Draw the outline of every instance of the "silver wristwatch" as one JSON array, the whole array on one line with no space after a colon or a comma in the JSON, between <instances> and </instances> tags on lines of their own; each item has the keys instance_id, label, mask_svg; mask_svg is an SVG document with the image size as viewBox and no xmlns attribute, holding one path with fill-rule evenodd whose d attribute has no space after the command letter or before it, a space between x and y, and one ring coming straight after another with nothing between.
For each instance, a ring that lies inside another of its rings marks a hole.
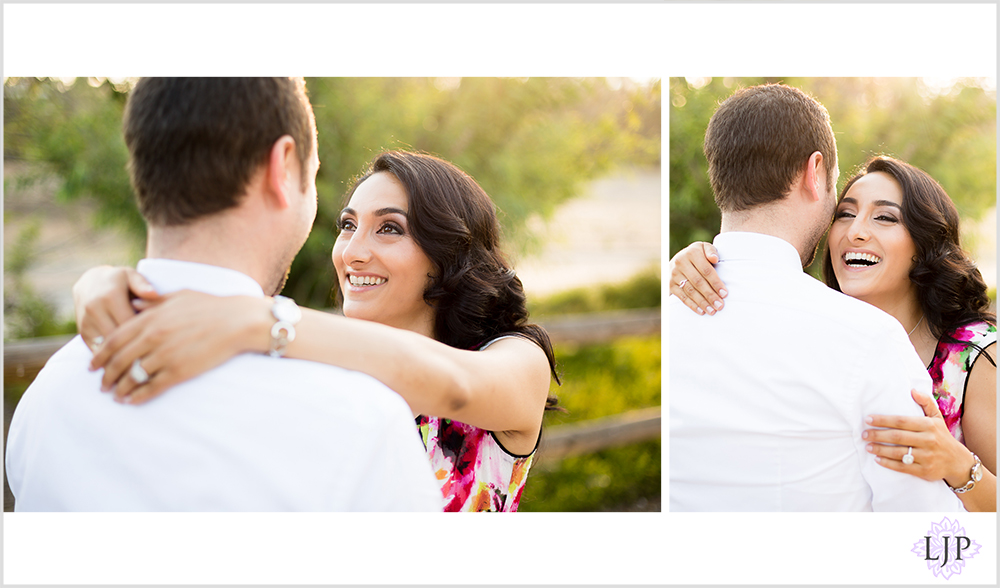
<instances>
[{"instance_id":1,"label":"silver wristwatch","mask_svg":"<svg viewBox=\"0 0 1000 588\"><path fill-rule=\"evenodd\" d=\"M273 304L271 310L272 314L276 320L270 331L271 338L270 347L268 354L273 357L283 357L287 345L294 340L296 335L295 326L301 319L301 311L293 299L276 294L273 299Z\"/></svg>"},{"instance_id":2,"label":"silver wristwatch","mask_svg":"<svg viewBox=\"0 0 1000 588\"><path fill-rule=\"evenodd\" d=\"M981 460L974 454L972 454L975 460L975 462L971 469L970 476L970 481L963 486L958 488L950 488L957 494L961 494L972 490L975 486L983 477L982 466Z\"/></svg>"}]
</instances>

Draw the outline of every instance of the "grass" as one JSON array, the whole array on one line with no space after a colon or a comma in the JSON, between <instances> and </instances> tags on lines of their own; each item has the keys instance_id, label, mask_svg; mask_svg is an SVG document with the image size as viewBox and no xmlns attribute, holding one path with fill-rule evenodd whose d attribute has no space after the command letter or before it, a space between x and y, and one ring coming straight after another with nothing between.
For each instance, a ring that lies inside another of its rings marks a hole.
<instances>
[{"instance_id":1,"label":"grass","mask_svg":"<svg viewBox=\"0 0 1000 588\"><path fill-rule=\"evenodd\" d=\"M659 336L638 338L623 338L610 343L581 346L559 346L556 352L564 385L556 390L562 406L569 410L569 414L549 413L546 417L546 427L617 414L629 410L661 405L661 342ZM529 475L519 509L525 512L633 510L645 504L659 503L661 487L661 442L656 440L565 459L552 471L533 470Z\"/></svg>"},{"instance_id":2,"label":"grass","mask_svg":"<svg viewBox=\"0 0 1000 588\"><path fill-rule=\"evenodd\" d=\"M627 281L620 284L614 284L597 287L584 287L571 289L538 299L529 299L529 309L532 317L548 315L584 313L614 310L661 307L661 279L658 265L636 275Z\"/></svg>"}]
</instances>

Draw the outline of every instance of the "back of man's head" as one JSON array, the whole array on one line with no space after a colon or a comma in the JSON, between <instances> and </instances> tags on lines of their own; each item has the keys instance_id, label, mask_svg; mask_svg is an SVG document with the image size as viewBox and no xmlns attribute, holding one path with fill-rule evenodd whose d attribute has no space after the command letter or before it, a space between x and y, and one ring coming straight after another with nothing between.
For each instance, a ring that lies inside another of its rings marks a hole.
<instances>
[{"instance_id":1,"label":"back of man's head","mask_svg":"<svg viewBox=\"0 0 1000 588\"><path fill-rule=\"evenodd\" d=\"M721 104L711 118L705 137L704 152L709 164L709 175L718 208L725 213L742 211L784 198L796 177L802 172L807 161L814 152L822 153L827 175L827 189L832 192L837 174L836 144L827 111L820 103L800 90L780 84L768 84L739 90Z\"/></svg>"},{"instance_id":2,"label":"back of man's head","mask_svg":"<svg viewBox=\"0 0 1000 588\"><path fill-rule=\"evenodd\" d=\"M148 223L157 226L177 226L237 206L251 177L267 159L272 146L282 136L289 135L294 139L304 183L308 160L315 146L315 121L302 78L142 78L131 92L125 111L124 134L129 153L129 170L140 211Z\"/></svg>"}]
</instances>

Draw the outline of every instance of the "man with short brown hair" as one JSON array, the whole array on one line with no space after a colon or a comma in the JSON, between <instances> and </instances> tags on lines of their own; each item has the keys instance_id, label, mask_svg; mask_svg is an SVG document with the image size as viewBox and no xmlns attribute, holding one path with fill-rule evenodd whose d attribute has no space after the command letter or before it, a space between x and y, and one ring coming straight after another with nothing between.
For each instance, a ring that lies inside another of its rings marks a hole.
<instances>
[{"instance_id":1,"label":"man with short brown hair","mask_svg":"<svg viewBox=\"0 0 1000 588\"><path fill-rule=\"evenodd\" d=\"M828 288L801 271L812 259L835 209L836 153L832 128L823 105L796 89L775 84L740 90L720 105L706 131L705 149L711 181L722 216L721 232L714 241L720 260L715 268L728 290L725 313L697 315L672 295L670 299L670 511L931 511L962 510L961 503L943 482L930 482L881 467L865 449L862 434L867 414L923 415L908 393L912 387L929 393L930 380L899 322L876 308Z\"/></svg>"},{"instance_id":2,"label":"man with short brown hair","mask_svg":"<svg viewBox=\"0 0 1000 588\"><path fill-rule=\"evenodd\" d=\"M823 158L827 191L834 191L838 173L836 145L828 113L824 106L799 89L777 84L741 88L720 105L714 114L705 135L704 152L709 163L709 175L717 206L724 212L737 212L783 198L792 182L802 172L802 164L815 152Z\"/></svg>"},{"instance_id":3,"label":"man with short brown hair","mask_svg":"<svg viewBox=\"0 0 1000 588\"><path fill-rule=\"evenodd\" d=\"M115 403L110 395L100 394L101 373L87 371L92 354L79 336L53 355L20 401L10 425L6 459L8 478L18 511L440 511L442 499L405 400L371 377L336 367L279 357L299 318L292 300L275 296L271 355L244 354L179 386L155 401L137 406ZM137 83L126 108L125 127L132 179L148 228L147 255L137 269L161 294L188 288L218 296L264 296L280 291L290 263L310 232L317 208L316 174L319 165L313 116L301 79L146 78ZM154 369L137 359L127 377L139 383L156 380Z\"/></svg>"}]
</instances>

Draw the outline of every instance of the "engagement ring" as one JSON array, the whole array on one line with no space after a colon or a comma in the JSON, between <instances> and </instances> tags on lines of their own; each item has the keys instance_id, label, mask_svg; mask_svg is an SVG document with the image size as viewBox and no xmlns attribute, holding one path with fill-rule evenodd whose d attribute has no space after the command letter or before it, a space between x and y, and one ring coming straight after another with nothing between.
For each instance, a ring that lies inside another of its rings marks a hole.
<instances>
[{"instance_id":1,"label":"engagement ring","mask_svg":"<svg viewBox=\"0 0 1000 588\"><path fill-rule=\"evenodd\" d=\"M140 364L140 359L136 358L133 363L130 370L130 375L135 382L140 385L145 383L149 380L149 376L145 369L144 370Z\"/></svg>"},{"instance_id":2,"label":"engagement ring","mask_svg":"<svg viewBox=\"0 0 1000 588\"><path fill-rule=\"evenodd\" d=\"M914 463L914 458L912 454L912 447L908 447L908 451L902 458L902 463L906 465L910 465Z\"/></svg>"}]
</instances>

